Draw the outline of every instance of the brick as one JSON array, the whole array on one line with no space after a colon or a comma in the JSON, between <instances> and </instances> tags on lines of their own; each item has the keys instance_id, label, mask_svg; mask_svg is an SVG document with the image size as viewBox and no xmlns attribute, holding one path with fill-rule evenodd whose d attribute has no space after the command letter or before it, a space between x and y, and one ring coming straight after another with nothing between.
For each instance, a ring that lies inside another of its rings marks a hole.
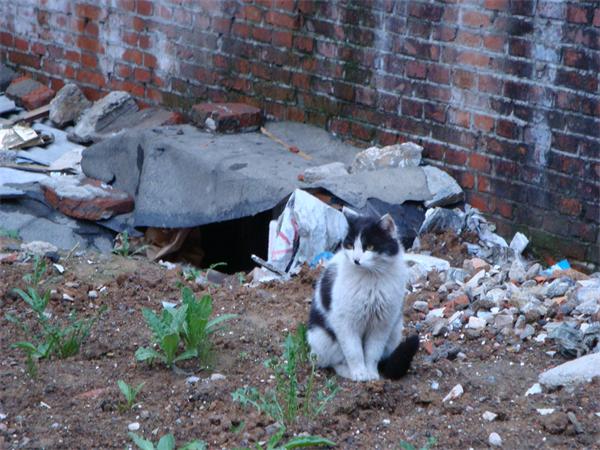
<instances>
[{"instance_id":1,"label":"brick","mask_svg":"<svg viewBox=\"0 0 600 450\"><path fill-rule=\"evenodd\" d=\"M271 24L277 27L289 29L294 29L296 26L296 17L287 14L281 13L274 11L269 11L266 16L266 21Z\"/></svg>"},{"instance_id":2,"label":"brick","mask_svg":"<svg viewBox=\"0 0 600 450\"><path fill-rule=\"evenodd\" d=\"M446 121L446 109L445 105L441 105L436 103L435 104L429 103L424 103L424 110L425 118L438 122L443 123Z\"/></svg>"},{"instance_id":3,"label":"brick","mask_svg":"<svg viewBox=\"0 0 600 450\"><path fill-rule=\"evenodd\" d=\"M6 95L11 99L28 110L32 110L45 105L50 102L54 96L55 92L51 89L37 81L27 77L23 76L13 80L6 90Z\"/></svg>"},{"instance_id":4,"label":"brick","mask_svg":"<svg viewBox=\"0 0 600 450\"><path fill-rule=\"evenodd\" d=\"M77 16L85 18L96 21L100 19L103 15L102 9L98 6L90 4L84 4L80 3L76 5L75 10Z\"/></svg>"},{"instance_id":5,"label":"brick","mask_svg":"<svg viewBox=\"0 0 600 450\"><path fill-rule=\"evenodd\" d=\"M459 53L457 60L459 63L469 65L480 67L485 67L489 65L490 57L484 54L474 52L467 51Z\"/></svg>"},{"instance_id":6,"label":"brick","mask_svg":"<svg viewBox=\"0 0 600 450\"><path fill-rule=\"evenodd\" d=\"M465 10L462 15L462 24L466 26L480 28L489 26L491 22L489 15L475 11L469 10Z\"/></svg>"},{"instance_id":7,"label":"brick","mask_svg":"<svg viewBox=\"0 0 600 450\"><path fill-rule=\"evenodd\" d=\"M475 128L482 131L487 132L492 131L494 124L494 118L492 117L480 114L474 114L474 118L473 120Z\"/></svg>"},{"instance_id":8,"label":"brick","mask_svg":"<svg viewBox=\"0 0 600 450\"><path fill-rule=\"evenodd\" d=\"M454 85L463 89L470 89L474 87L475 81L475 73L459 69L454 69L452 80Z\"/></svg>"},{"instance_id":9,"label":"brick","mask_svg":"<svg viewBox=\"0 0 600 450\"><path fill-rule=\"evenodd\" d=\"M149 16L153 15L154 11L154 2L149 0L136 0L137 6L137 13L141 15L148 16Z\"/></svg>"},{"instance_id":10,"label":"brick","mask_svg":"<svg viewBox=\"0 0 600 450\"><path fill-rule=\"evenodd\" d=\"M272 44L276 46L281 46L285 47L290 48L292 47L293 35L290 31L273 31L272 36Z\"/></svg>"},{"instance_id":11,"label":"brick","mask_svg":"<svg viewBox=\"0 0 600 450\"><path fill-rule=\"evenodd\" d=\"M232 132L238 132L253 131L257 129L262 125L263 119L260 109L255 107L240 103L200 103L192 107L192 120L197 126L206 127L214 131L227 133Z\"/></svg>"},{"instance_id":12,"label":"brick","mask_svg":"<svg viewBox=\"0 0 600 450\"><path fill-rule=\"evenodd\" d=\"M68 216L74 218L94 221L107 219L115 215L131 212L134 208L134 200L129 194L106 185L100 181L88 178L81 180L70 177L49 178L49 180L42 183L42 189L45 198L51 206Z\"/></svg>"},{"instance_id":13,"label":"brick","mask_svg":"<svg viewBox=\"0 0 600 450\"><path fill-rule=\"evenodd\" d=\"M470 124L470 113L466 111L462 111L457 109L451 109L449 112L449 122L464 128L469 128Z\"/></svg>"},{"instance_id":14,"label":"brick","mask_svg":"<svg viewBox=\"0 0 600 450\"><path fill-rule=\"evenodd\" d=\"M122 59L129 62L133 63L137 65L141 65L143 60L143 53L137 50L133 49L127 49L123 52L122 57Z\"/></svg>"},{"instance_id":15,"label":"brick","mask_svg":"<svg viewBox=\"0 0 600 450\"><path fill-rule=\"evenodd\" d=\"M427 67L424 63L417 61L409 61L406 65L406 75L410 78L414 78L425 79L427 71Z\"/></svg>"},{"instance_id":16,"label":"brick","mask_svg":"<svg viewBox=\"0 0 600 450\"><path fill-rule=\"evenodd\" d=\"M570 22L583 24L588 23L589 17L591 17L590 11L585 7L570 3L567 6L567 20Z\"/></svg>"},{"instance_id":17,"label":"brick","mask_svg":"<svg viewBox=\"0 0 600 450\"><path fill-rule=\"evenodd\" d=\"M559 203L558 208L561 213L568 214L573 216L577 216L581 213L582 209L582 205L580 200L573 198L565 198L560 200L560 205Z\"/></svg>"},{"instance_id":18,"label":"brick","mask_svg":"<svg viewBox=\"0 0 600 450\"><path fill-rule=\"evenodd\" d=\"M485 0L484 5L485 8L487 9L499 11L504 11L508 9L510 4L508 0Z\"/></svg>"}]
</instances>

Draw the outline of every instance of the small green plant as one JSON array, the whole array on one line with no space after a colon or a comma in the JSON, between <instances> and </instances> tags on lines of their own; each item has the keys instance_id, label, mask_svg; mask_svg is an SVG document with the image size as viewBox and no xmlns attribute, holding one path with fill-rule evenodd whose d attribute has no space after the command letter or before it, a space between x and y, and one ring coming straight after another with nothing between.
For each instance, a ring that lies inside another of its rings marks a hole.
<instances>
[{"instance_id":1,"label":"small green plant","mask_svg":"<svg viewBox=\"0 0 600 450\"><path fill-rule=\"evenodd\" d=\"M164 308L160 317L147 307L141 310L148 326L151 330L153 334L153 339L160 349L160 352L151 348L145 347L141 347L136 351L135 356L138 361L147 361L152 362L156 360L163 362L166 366L171 368L176 362L192 358L197 356L197 349L189 349L178 355L179 346L181 339L180 335L186 316L188 306L184 305L178 308Z\"/></svg>"},{"instance_id":2,"label":"small green plant","mask_svg":"<svg viewBox=\"0 0 600 450\"><path fill-rule=\"evenodd\" d=\"M269 440L265 446L258 444L254 447L258 450L284 450L307 447L312 447L335 446L335 442L319 436L304 436L294 437L282 444L280 443L284 436L286 431L286 427L281 427ZM250 450L248 447L242 450Z\"/></svg>"},{"instance_id":3,"label":"small green plant","mask_svg":"<svg viewBox=\"0 0 600 450\"><path fill-rule=\"evenodd\" d=\"M26 274L22 277L26 284L33 288L37 288L40 284L45 273L47 269L47 264L45 259L40 257L36 255L33 261L33 272Z\"/></svg>"},{"instance_id":4,"label":"small green plant","mask_svg":"<svg viewBox=\"0 0 600 450\"><path fill-rule=\"evenodd\" d=\"M185 280L188 281L192 282L194 281L200 276L201 272L200 270L193 267L188 267L183 270L183 275Z\"/></svg>"},{"instance_id":5,"label":"small green plant","mask_svg":"<svg viewBox=\"0 0 600 450\"><path fill-rule=\"evenodd\" d=\"M337 394L339 387L333 378L327 379L323 388L316 390L315 383L316 366L314 360L309 357L308 345L306 341L306 329L302 324L294 334L288 334L285 340L282 356L273 358L266 361L265 365L273 371L276 383L274 389L267 389L264 393L253 387L247 387L241 388L232 393L233 400L245 405L249 405L264 413L283 426L287 426L295 422L300 415L313 418L322 414L326 406ZM309 362L309 375L303 384L299 380L300 364Z\"/></svg>"},{"instance_id":6,"label":"small green plant","mask_svg":"<svg viewBox=\"0 0 600 450\"><path fill-rule=\"evenodd\" d=\"M30 308L35 314L36 322L40 330L37 334L32 330L20 319L12 315L6 315L7 319L20 327L26 335L30 337L32 341L22 341L15 343L11 347L21 349L27 356L27 371L33 378L37 373L37 360L49 358L54 355L60 358L67 358L78 353L83 343L87 338L94 324L106 308L101 308L96 317L84 320L78 319L75 311L70 312L66 325L47 311L51 292L47 290L40 294L40 284L46 270L46 264L43 259L35 258L33 272L22 277L29 285L25 291L17 288L14 290Z\"/></svg>"},{"instance_id":7,"label":"small green plant","mask_svg":"<svg viewBox=\"0 0 600 450\"><path fill-rule=\"evenodd\" d=\"M120 243L113 248L112 253L125 257L133 256L141 253L147 249L149 245L141 245L133 251L128 231L123 231L120 235Z\"/></svg>"},{"instance_id":8,"label":"small green plant","mask_svg":"<svg viewBox=\"0 0 600 450\"><path fill-rule=\"evenodd\" d=\"M2 228L4 227L0 227L0 237L7 237L13 239L19 239L20 237L19 233L17 230Z\"/></svg>"},{"instance_id":9,"label":"small green plant","mask_svg":"<svg viewBox=\"0 0 600 450\"><path fill-rule=\"evenodd\" d=\"M145 439L134 433L130 432L129 434L132 439L138 448L142 450L176 450L174 434L168 434L161 437L156 446L150 441ZM206 445L203 441L195 440L185 444L181 447L178 447L178 450L206 450Z\"/></svg>"},{"instance_id":10,"label":"small green plant","mask_svg":"<svg viewBox=\"0 0 600 450\"><path fill-rule=\"evenodd\" d=\"M134 406L136 397L144 386L145 382L140 383L137 387L133 387L122 380L118 380L117 384L120 390L124 396L126 400L127 409L131 409Z\"/></svg>"},{"instance_id":11,"label":"small green plant","mask_svg":"<svg viewBox=\"0 0 600 450\"><path fill-rule=\"evenodd\" d=\"M430 450L437 443L437 439L434 437L429 437L427 443L423 446L420 449L409 443L405 441L401 441L399 444L400 448L404 450Z\"/></svg>"},{"instance_id":12,"label":"small green plant","mask_svg":"<svg viewBox=\"0 0 600 450\"><path fill-rule=\"evenodd\" d=\"M187 307L185 321L183 325L183 329L182 336L187 350L191 350L196 349L197 355L201 362L206 362L212 349L211 344L210 335L219 330L219 325L225 321L233 319L238 316L234 314L224 314L210 320L213 311L212 298L210 295L204 295L199 301L194 295L192 290L187 287L183 287L181 291L183 305Z\"/></svg>"}]
</instances>

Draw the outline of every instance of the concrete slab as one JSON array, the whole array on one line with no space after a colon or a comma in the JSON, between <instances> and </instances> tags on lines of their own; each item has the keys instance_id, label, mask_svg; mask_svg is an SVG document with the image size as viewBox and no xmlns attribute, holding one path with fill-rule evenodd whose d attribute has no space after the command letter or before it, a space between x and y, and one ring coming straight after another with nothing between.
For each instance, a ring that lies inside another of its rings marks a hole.
<instances>
[{"instance_id":1,"label":"concrete slab","mask_svg":"<svg viewBox=\"0 0 600 450\"><path fill-rule=\"evenodd\" d=\"M190 126L161 127L150 130L125 133L90 147L82 152L82 170L87 176L99 179L135 196L135 226L172 227L190 227L249 216L271 209L284 200L297 188L322 187L354 207L363 208L370 197L392 204L400 204L408 200L423 201L431 199L434 193L430 192L424 170L419 167L391 168L340 176L309 185L298 180L298 176L307 168L338 161L350 164L358 149L336 140L325 131L315 127L293 123L274 123L268 127L269 131L280 139L310 155L312 159L307 160L289 151L279 143L258 132L227 135L206 133Z\"/></svg>"},{"instance_id":2,"label":"concrete slab","mask_svg":"<svg viewBox=\"0 0 600 450\"><path fill-rule=\"evenodd\" d=\"M11 100L7 97L3 95L4 96L0 96L0 115L7 114L5 113L11 112L17 109L15 102Z\"/></svg>"}]
</instances>

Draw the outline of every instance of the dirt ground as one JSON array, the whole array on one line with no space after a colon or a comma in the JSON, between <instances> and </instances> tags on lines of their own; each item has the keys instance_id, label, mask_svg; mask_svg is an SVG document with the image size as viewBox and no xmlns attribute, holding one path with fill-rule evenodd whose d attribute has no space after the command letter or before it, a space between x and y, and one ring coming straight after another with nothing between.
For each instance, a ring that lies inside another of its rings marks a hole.
<instances>
[{"instance_id":1,"label":"dirt ground","mask_svg":"<svg viewBox=\"0 0 600 450\"><path fill-rule=\"evenodd\" d=\"M157 441L159 436L172 431L179 443L202 438L210 449L253 447L257 442L267 440L272 419L232 402L231 393L244 385L263 387L274 384L263 361L280 352L284 335L306 319L316 273L308 270L286 284L269 284L258 287L242 286L235 275L223 287L204 288L185 281L180 268L170 270L141 258L91 254L60 260L66 269L63 275L49 269L45 287L56 289L49 308L54 315L66 315L73 308L83 316L93 315L103 304L108 307L79 354L71 358L40 361L37 379L32 379L25 373L25 357L10 344L26 338L18 327L4 318L8 312L33 325L33 315L11 289L24 286L22 276L31 270L31 263L0 264L0 413L7 415L0 423L0 449L122 449L132 445L127 424L140 422L139 434ZM432 363L426 352L420 351L408 376L397 382L384 381L359 383L339 379L340 392L328 406L324 415L314 420L300 420L288 430L288 437L302 432L328 437L343 449L398 449L402 440L420 448L430 436L437 438L437 449L489 448L488 437L491 432L499 433L506 449L540 449L600 448L600 383L526 397L525 392L535 383L540 372L565 361L559 355L552 357L545 353L554 349L550 342L525 341L520 347L497 341L491 333L472 340L455 332L433 341L435 347L450 343L459 347L463 355L452 360L445 358ZM212 370L198 370L192 361L179 365L188 374L135 362L134 354L138 347L150 345L150 333L140 312L143 306L159 311L161 301L177 301L180 281L189 284L198 295L208 292L213 295L216 314L233 313L240 315L216 336ZM131 384L146 383L133 410L119 408L122 397L115 382L120 378ZM441 402L448 392L460 382L465 393L454 402ZM408 319L416 319L408 304L426 293L412 293L406 307ZM539 415L536 408L553 408L557 411L549 416ZM487 410L499 416L490 423L481 417ZM565 417L567 412L573 412L580 426L576 427ZM191 373L201 378L196 384L185 383ZM88 290L99 290L98 299L88 299ZM210 380L212 373L224 374L224 379ZM64 292L74 299L73 303L61 300ZM319 373L319 383L332 373ZM407 320L409 331L414 331L414 321Z\"/></svg>"}]
</instances>

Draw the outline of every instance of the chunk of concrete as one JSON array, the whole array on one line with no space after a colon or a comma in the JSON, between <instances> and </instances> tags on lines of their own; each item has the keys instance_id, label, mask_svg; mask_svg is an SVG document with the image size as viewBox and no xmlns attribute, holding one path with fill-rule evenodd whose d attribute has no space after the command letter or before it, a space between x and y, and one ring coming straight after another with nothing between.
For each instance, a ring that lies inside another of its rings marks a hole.
<instances>
[{"instance_id":1,"label":"chunk of concrete","mask_svg":"<svg viewBox=\"0 0 600 450\"><path fill-rule=\"evenodd\" d=\"M462 189L454 179L447 173L433 166L423 166L427 180L427 185L432 195L430 200L425 201L425 206L428 208L439 206L445 206L454 204L464 200L464 193Z\"/></svg>"},{"instance_id":2,"label":"chunk of concrete","mask_svg":"<svg viewBox=\"0 0 600 450\"><path fill-rule=\"evenodd\" d=\"M420 164L423 147L409 141L408 143L398 144L382 147L371 147L358 153L355 158L350 168L350 172L356 172L374 170L392 167L416 167Z\"/></svg>"},{"instance_id":3,"label":"chunk of concrete","mask_svg":"<svg viewBox=\"0 0 600 450\"><path fill-rule=\"evenodd\" d=\"M103 130L120 120L123 115L138 111L138 107L134 99L129 93L122 91L114 91L97 101L88 109L83 113L74 129L69 135L69 139L75 142L85 144L101 140Z\"/></svg>"},{"instance_id":4,"label":"chunk of concrete","mask_svg":"<svg viewBox=\"0 0 600 450\"><path fill-rule=\"evenodd\" d=\"M5 91L12 81L17 77L17 73L7 66L3 64L0 64L0 91Z\"/></svg>"},{"instance_id":5,"label":"chunk of concrete","mask_svg":"<svg viewBox=\"0 0 600 450\"><path fill-rule=\"evenodd\" d=\"M51 177L44 180L40 183L46 199L53 207L68 216L79 219L84 219L93 221L107 219L115 215L129 212L133 210L134 206L133 198L126 193L96 180L71 176L63 176L61 177Z\"/></svg>"},{"instance_id":6,"label":"chunk of concrete","mask_svg":"<svg viewBox=\"0 0 600 450\"><path fill-rule=\"evenodd\" d=\"M192 122L200 128L204 128L210 131L222 133L233 133L255 131L263 124L263 117L260 109L253 106L241 103L201 103L193 106L191 114Z\"/></svg>"},{"instance_id":7,"label":"chunk of concrete","mask_svg":"<svg viewBox=\"0 0 600 450\"><path fill-rule=\"evenodd\" d=\"M76 84L72 83L68 83L59 90L56 96L50 103L49 119L58 127L62 128L76 121L84 111L93 104L90 102Z\"/></svg>"},{"instance_id":8,"label":"chunk of concrete","mask_svg":"<svg viewBox=\"0 0 600 450\"><path fill-rule=\"evenodd\" d=\"M313 183L320 180L332 177L339 176L343 176L348 174L345 164L341 162L335 162L313 167L307 168L302 175L302 181L309 183Z\"/></svg>"},{"instance_id":9,"label":"chunk of concrete","mask_svg":"<svg viewBox=\"0 0 600 450\"><path fill-rule=\"evenodd\" d=\"M586 355L565 363L546 371L539 375L539 382L543 385L552 388L562 386L571 386L589 382L595 378L600 377L600 353L595 353Z\"/></svg>"},{"instance_id":10,"label":"chunk of concrete","mask_svg":"<svg viewBox=\"0 0 600 450\"><path fill-rule=\"evenodd\" d=\"M443 271L450 269L450 263L445 260L431 256L426 255L409 253L404 253L404 260L411 263L421 266L427 270L428 272L432 270Z\"/></svg>"},{"instance_id":11,"label":"chunk of concrete","mask_svg":"<svg viewBox=\"0 0 600 450\"><path fill-rule=\"evenodd\" d=\"M7 97L7 96L4 95L0 96L0 115L13 111L17 108L15 102L11 100Z\"/></svg>"},{"instance_id":12,"label":"chunk of concrete","mask_svg":"<svg viewBox=\"0 0 600 450\"><path fill-rule=\"evenodd\" d=\"M12 81L6 90L6 95L13 100L19 105L29 110L35 109L45 105L53 98L55 93L52 89L37 81L25 76L22 76Z\"/></svg>"}]
</instances>

